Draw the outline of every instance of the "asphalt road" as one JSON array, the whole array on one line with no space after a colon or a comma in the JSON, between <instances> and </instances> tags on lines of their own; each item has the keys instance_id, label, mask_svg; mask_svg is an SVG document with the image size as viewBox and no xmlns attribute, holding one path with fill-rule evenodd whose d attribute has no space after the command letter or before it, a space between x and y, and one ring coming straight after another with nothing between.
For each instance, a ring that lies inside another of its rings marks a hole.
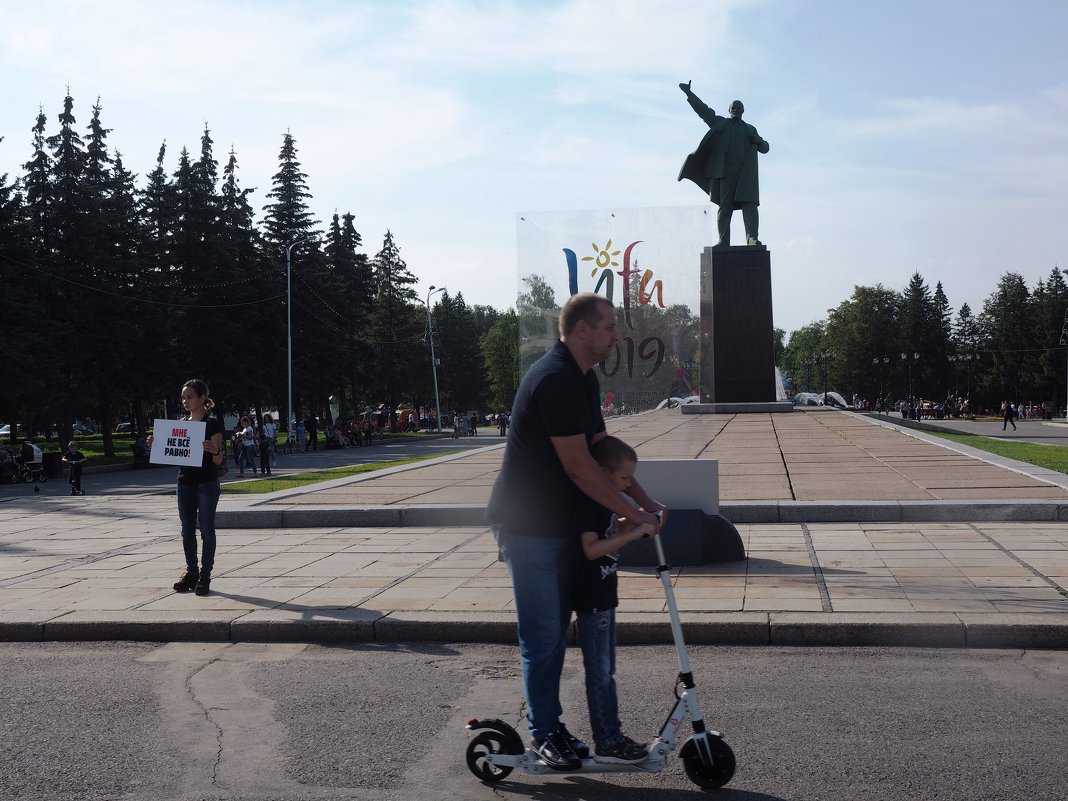
<instances>
[{"instance_id":1,"label":"asphalt road","mask_svg":"<svg viewBox=\"0 0 1068 801\"><path fill-rule=\"evenodd\" d=\"M429 455L442 455L454 451L483 447L504 442L493 428L494 435L482 434L476 437L453 438L449 437L375 444L371 446L328 450L324 448L304 454L280 455L272 472L280 477L288 474ZM132 496L173 490L175 485L176 467L152 466L147 468L122 470L115 472L88 473L83 476L82 485L87 494L111 496ZM69 495L70 489L65 468L61 477L34 484L0 484L0 502L7 498L33 495L36 487L43 496ZM224 483L246 480L257 480L249 473L242 479L232 459L229 459L230 471L223 479Z\"/></svg>"},{"instance_id":2,"label":"asphalt road","mask_svg":"<svg viewBox=\"0 0 1068 801\"><path fill-rule=\"evenodd\" d=\"M495 787L480 784L465 768L466 720L475 715L519 720L521 705L516 649L504 646L435 644L384 646L9 643L0 645L0 797L32 801L47 799L240 799L244 801L323 799L399 800L588 799L684 801L706 797L744 801L903 799L1050 799L1068 798L1064 745L1068 740L1068 653L894 649L692 648L691 656L708 722L723 731L738 756L738 771L727 788L707 794L689 783L677 758L659 775L631 774L533 777L515 773ZM643 739L659 726L671 704L676 662L670 647L621 648L618 676L625 732ZM579 655L571 650L564 678L565 718L575 733L587 733Z\"/></svg>"}]
</instances>

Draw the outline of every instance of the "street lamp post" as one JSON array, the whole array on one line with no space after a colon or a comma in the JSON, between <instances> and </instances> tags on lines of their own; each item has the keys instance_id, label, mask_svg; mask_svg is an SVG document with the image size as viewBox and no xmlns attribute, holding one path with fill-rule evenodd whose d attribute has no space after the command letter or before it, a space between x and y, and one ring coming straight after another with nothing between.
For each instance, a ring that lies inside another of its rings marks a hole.
<instances>
[{"instance_id":1,"label":"street lamp post","mask_svg":"<svg viewBox=\"0 0 1068 801\"><path fill-rule=\"evenodd\" d=\"M823 395L823 404L827 406L828 400L828 362L836 357L836 351L825 350L815 356L822 365L824 390Z\"/></svg>"},{"instance_id":2,"label":"street lamp post","mask_svg":"<svg viewBox=\"0 0 1068 801\"><path fill-rule=\"evenodd\" d=\"M914 352L910 353L902 352L900 355L902 360L906 362L908 367L909 381L909 388L908 397L910 401L913 399L913 377L912 372L914 363L920 359L920 352Z\"/></svg>"},{"instance_id":3,"label":"street lamp post","mask_svg":"<svg viewBox=\"0 0 1068 801\"><path fill-rule=\"evenodd\" d=\"M815 363L815 357L810 357L801 361L805 368L805 392L811 392L812 386L811 368Z\"/></svg>"},{"instance_id":4,"label":"street lamp post","mask_svg":"<svg viewBox=\"0 0 1068 801\"><path fill-rule=\"evenodd\" d=\"M290 243L286 249L286 278L287 300L287 350L288 354L287 429L287 441L292 448L294 434L293 430L294 416L293 408L292 369L293 365L291 311L292 307L291 288L291 252L294 247L305 242L317 240L318 236L314 234L297 239Z\"/></svg>"},{"instance_id":5,"label":"street lamp post","mask_svg":"<svg viewBox=\"0 0 1068 801\"><path fill-rule=\"evenodd\" d=\"M878 367L879 373L880 388L879 393L879 398L882 398L884 393L883 373L884 367L890 362L890 357L886 356L874 357L872 363Z\"/></svg>"},{"instance_id":6,"label":"street lamp post","mask_svg":"<svg viewBox=\"0 0 1068 801\"><path fill-rule=\"evenodd\" d=\"M445 291L445 287L437 287L430 285L425 302L427 316L428 334L430 346L435 398L435 406L437 418L437 432L441 433L441 418L438 383L436 369L437 362L434 347L434 335L431 308L429 304L432 295Z\"/></svg>"}]
</instances>

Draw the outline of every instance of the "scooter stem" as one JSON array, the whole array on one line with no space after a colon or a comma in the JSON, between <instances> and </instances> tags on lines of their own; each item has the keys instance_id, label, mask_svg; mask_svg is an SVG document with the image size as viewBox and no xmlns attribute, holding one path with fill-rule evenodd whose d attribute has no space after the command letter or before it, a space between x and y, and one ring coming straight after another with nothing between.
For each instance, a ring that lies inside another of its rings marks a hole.
<instances>
[{"instance_id":1,"label":"scooter stem","mask_svg":"<svg viewBox=\"0 0 1068 801\"><path fill-rule=\"evenodd\" d=\"M659 536L653 538L657 554L658 561L657 572L661 579L667 604L674 643L676 648L681 672L684 676L691 677L691 670L683 635L676 600L671 582L670 567L667 562Z\"/></svg>"}]
</instances>

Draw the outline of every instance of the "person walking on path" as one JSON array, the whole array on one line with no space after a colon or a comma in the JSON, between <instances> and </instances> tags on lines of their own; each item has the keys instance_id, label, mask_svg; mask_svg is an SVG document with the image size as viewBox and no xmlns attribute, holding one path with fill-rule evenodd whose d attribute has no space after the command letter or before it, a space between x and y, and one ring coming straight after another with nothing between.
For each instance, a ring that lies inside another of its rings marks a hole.
<instances>
[{"instance_id":1,"label":"person walking on path","mask_svg":"<svg viewBox=\"0 0 1068 801\"><path fill-rule=\"evenodd\" d=\"M532 743L542 760L553 769L570 770L582 764L574 749L584 749L561 725L560 683L571 615L571 573L576 562L574 536L569 536L572 512L584 494L637 525L651 524L657 532L660 523L651 512L666 508L648 497L636 480L627 492L642 508L637 510L613 484L590 454L590 447L606 435L600 404L599 382L592 368L609 354L620 339L613 304L595 293L579 293L568 300L559 314L560 338L551 351L537 361L522 380L512 408L511 429L500 470L486 511L511 577L517 615L522 677L527 707L527 721Z\"/></svg>"},{"instance_id":2,"label":"person walking on path","mask_svg":"<svg viewBox=\"0 0 1068 801\"><path fill-rule=\"evenodd\" d=\"M260 461L259 468L260 475L271 475L271 460L270 437L267 431L266 425L260 427L259 434L259 457Z\"/></svg>"},{"instance_id":3,"label":"person walking on path","mask_svg":"<svg viewBox=\"0 0 1068 801\"><path fill-rule=\"evenodd\" d=\"M246 416L240 419L235 445L237 449L236 458L240 476L244 476L246 465L255 476L257 469L255 463L256 441L250 418Z\"/></svg>"},{"instance_id":4,"label":"person walking on path","mask_svg":"<svg viewBox=\"0 0 1068 801\"><path fill-rule=\"evenodd\" d=\"M262 430L266 435L268 443L269 457L270 457L269 468L277 465L277 436L278 430L271 414L268 413L263 415L263 421Z\"/></svg>"},{"instance_id":5,"label":"person walking on path","mask_svg":"<svg viewBox=\"0 0 1068 801\"><path fill-rule=\"evenodd\" d=\"M303 419L297 422L296 433L299 452L303 454L305 452L306 444L306 429Z\"/></svg>"},{"instance_id":6,"label":"person walking on path","mask_svg":"<svg viewBox=\"0 0 1068 801\"><path fill-rule=\"evenodd\" d=\"M648 757L647 748L623 734L619 718L617 690L614 679L616 642L615 610L618 605L618 552L624 545L654 535L655 527L649 524L635 525L626 517L620 517L588 497L583 497L576 508L572 530L583 550L572 583L572 602L577 617L579 641L583 655L586 693L597 762L636 763ZM637 464L637 455L631 447L617 437L607 436L593 445L591 453L614 487L622 493L629 490Z\"/></svg>"},{"instance_id":7,"label":"person walking on path","mask_svg":"<svg viewBox=\"0 0 1068 801\"><path fill-rule=\"evenodd\" d=\"M67 451L62 455L62 461L68 463L69 467L69 476L68 481L70 485L72 496L85 494L81 482L81 478L86 457L78 449L76 441L73 440L69 442Z\"/></svg>"},{"instance_id":8,"label":"person walking on path","mask_svg":"<svg viewBox=\"0 0 1068 801\"><path fill-rule=\"evenodd\" d=\"M1014 421L1015 415L1015 407L1009 400L1005 400L1002 405L1003 419L1003 431L1007 429L1007 425L1011 424L1014 431L1018 429Z\"/></svg>"},{"instance_id":9,"label":"person walking on path","mask_svg":"<svg viewBox=\"0 0 1068 801\"><path fill-rule=\"evenodd\" d=\"M181 579L173 585L174 591L180 593L194 591L197 596L205 596L209 594L216 547L215 514L221 492L218 467L224 459L222 426L210 412L214 406L205 383L197 378L183 384L180 401L187 414L186 420L206 422L202 464L198 467L179 467L177 482L177 500L186 570ZM198 526L201 532L202 552L198 567L196 532Z\"/></svg>"}]
</instances>

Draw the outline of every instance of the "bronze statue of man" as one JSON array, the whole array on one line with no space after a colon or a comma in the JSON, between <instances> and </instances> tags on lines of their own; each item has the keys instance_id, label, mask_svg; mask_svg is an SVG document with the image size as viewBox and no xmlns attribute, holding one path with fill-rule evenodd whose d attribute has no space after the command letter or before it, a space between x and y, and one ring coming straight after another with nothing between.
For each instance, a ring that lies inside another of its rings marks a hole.
<instances>
[{"instance_id":1,"label":"bronze statue of man","mask_svg":"<svg viewBox=\"0 0 1068 801\"><path fill-rule=\"evenodd\" d=\"M679 173L678 180L689 179L702 188L719 207L717 219L720 246L730 245L730 224L734 209L741 208L748 245L760 245L758 238L758 222L759 190L757 153L767 153L770 148L769 143L760 137L755 128L741 120L744 107L740 100L733 101L728 109L729 119L717 115L692 92L689 82L679 84L691 107L708 125L710 129L694 152L687 157Z\"/></svg>"}]
</instances>

